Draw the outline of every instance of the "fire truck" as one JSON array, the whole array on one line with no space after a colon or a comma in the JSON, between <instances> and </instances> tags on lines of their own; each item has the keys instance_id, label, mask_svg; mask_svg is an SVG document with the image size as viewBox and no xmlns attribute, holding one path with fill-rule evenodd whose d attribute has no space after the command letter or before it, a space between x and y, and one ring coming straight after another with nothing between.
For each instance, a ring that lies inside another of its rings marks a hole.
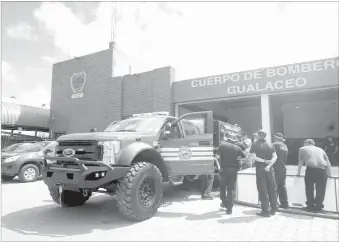
<instances>
[{"instance_id":1,"label":"fire truck","mask_svg":"<svg viewBox=\"0 0 339 242\"><path fill-rule=\"evenodd\" d=\"M138 114L118 122L114 122L103 132L80 133L64 135L57 139L57 144L54 150L49 149L45 150L45 158L42 173L43 179L49 190L52 199L61 206L79 206L84 204L94 192L105 193L111 195L116 195L118 209L125 216L130 219L141 221L152 217L157 211L163 197L162 182L168 182L175 186L182 184L185 177L213 174L216 172L216 148L230 135L240 138L241 130L239 126L226 123L214 119L212 110L194 113L187 113L178 118L171 116L165 112Z\"/></svg>"}]
</instances>

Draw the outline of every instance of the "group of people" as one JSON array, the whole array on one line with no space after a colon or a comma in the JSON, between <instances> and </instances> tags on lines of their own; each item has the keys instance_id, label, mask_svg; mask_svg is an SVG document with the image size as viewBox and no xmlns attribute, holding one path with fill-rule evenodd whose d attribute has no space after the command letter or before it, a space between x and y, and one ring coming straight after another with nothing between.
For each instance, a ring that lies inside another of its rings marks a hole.
<instances>
[{"instance_id":1,"label":"group of people","mask_svg":"<svg viewBox=\"0 0 339 242\"><path fill-rule=\"evenodd\" d=\"M221 203L221 207L226 208L227 214L232 214L236 191L235 192L238 171L245 167L251 167L254 163L256 171L256 181L259 199L261 206L261 211L257 213L258 216L267 217L273 216L277 212L278 207L288 209L289 205L286 187L286 167L288 151L283 134L277 132L273 137L273 143L266 140L267 133L262 130L256 131L253 145L250 139L245 139L240 146L235 139L229 139L220 145L217 151L218 167L219 186ZM328 157L324 149L316 146L313 139L308 139L304 141L304 146L299 149L298 173L296 174L300 177L302 165L306 165L305 180L306 200L306 205L305 209L310 212L316 212L320 211L324 208L323 204L325 196L327 178L331 175L331 165ZM210 193L215 175L206 175L205 184L202 194L202 199L212 199ZM313 194L316 189L316 195ZM278 197L280 203L278 205Z\"/></svg>"}]
</instances>

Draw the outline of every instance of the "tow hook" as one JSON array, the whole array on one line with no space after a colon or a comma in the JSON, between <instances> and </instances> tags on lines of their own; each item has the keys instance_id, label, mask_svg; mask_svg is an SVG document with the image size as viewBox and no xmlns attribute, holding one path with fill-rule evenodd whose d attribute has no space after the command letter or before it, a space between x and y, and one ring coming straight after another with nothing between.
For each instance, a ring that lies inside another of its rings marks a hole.
<instances>
[{"instance_id":1,"label":"tow hook","mask_svg":"<svg viewBox=\"0 0 339 242\"><path fill-rule=\"evenodd\" d=\"M83 192L83 196L86 197L88 196L88 190L84 189Z\"/></svg>"},{"instance_id":2,"label":"tow hook","mask_svg":"<svg viewBox=\"0 0 339 242\"><path fill-rule=\"evenodd\" d=\"M63 190L63 186L64 185L60 184L55 185L58 187L59 197L59 203L62 208L63 205L62 200L63 192L64 188Z\"/></svg>"}]
</instances>

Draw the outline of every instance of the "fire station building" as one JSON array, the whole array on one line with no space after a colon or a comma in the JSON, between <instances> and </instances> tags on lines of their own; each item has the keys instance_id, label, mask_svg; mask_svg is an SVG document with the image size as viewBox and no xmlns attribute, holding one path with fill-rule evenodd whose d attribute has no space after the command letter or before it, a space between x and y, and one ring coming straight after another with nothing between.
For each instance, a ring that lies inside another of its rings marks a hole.
<instances>
[{"instance_id":1,"label":"fire station building","mask_svg":"<svg viewBox=\"0 0 339 242\"><path fill-rule=\"evenodd\" d=\"M338 99L339 61L338 57L266 68L211 76L179 81L175 80L175 69L171 67L164 67L141 73L117 76L113 76L113 48L54 64L53 68L50 123L51 133L54 138L66 133L87 132L92 128L102 131L113 121L123 119L137 113L163 111L167 111L176 116L189 112L194 112L206 110L213 110L217 119L239 125L250 136L261 127L268 132L269 137L276 132L280 132L285 135L291 156L296 156L299 148L305 138L312 138L320 142L327 136L338 138Z\"/></svg>"}]
</instances>

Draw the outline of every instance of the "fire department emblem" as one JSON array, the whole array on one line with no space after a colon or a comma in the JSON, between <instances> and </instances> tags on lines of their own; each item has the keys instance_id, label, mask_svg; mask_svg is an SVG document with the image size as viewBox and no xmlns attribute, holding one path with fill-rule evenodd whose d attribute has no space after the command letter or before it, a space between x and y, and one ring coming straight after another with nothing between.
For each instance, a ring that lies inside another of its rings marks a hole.
<instances>
[{"instance_id":1,"label":"fire department emblem","mask_svg":"<svg viewBox=\"0 0 339 242\"><path fill-rule=\"evenodd\" d=\"M184 146L180 148L178 154L180 159L183 160L190 160L192 156L192 153L189 147L185 146Z\"/></svg>"},{"instance_id":2,"label":"fire department emblem","mask_svg":"<svg viewBox=\"0 0 339 242\"><path fill-rule=\"evenodd\" d=\"M83 96L83 89L85 85L86 81L86 73L82 71L83 72L75 73L73 74L70 79L71 88L73 92L72 96L73 100L75 98L82 98Z\"/></svg>"}]
</instances>

